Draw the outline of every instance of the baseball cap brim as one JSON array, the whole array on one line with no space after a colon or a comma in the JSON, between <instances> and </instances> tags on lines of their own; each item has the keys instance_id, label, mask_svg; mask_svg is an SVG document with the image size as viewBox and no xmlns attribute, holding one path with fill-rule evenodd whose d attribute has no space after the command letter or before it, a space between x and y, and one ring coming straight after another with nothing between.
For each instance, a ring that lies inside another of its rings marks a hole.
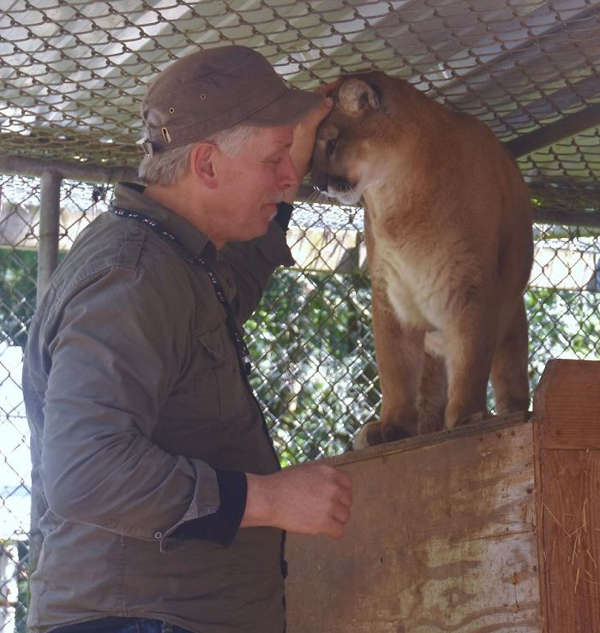
<instances>
[{"instance_id":1,"label":"baseball cap brim","mask_svg":"<svg viewBox=\"0 0 600 633\"><path fill-rule=\"evenodd\" d=\"M245 122L259 126L273 126L294 124L310 112L319 106L324 98L318 93L289 88L281 96L270 103L264 106L245 119Z\"/></svg>"}]
</instances>

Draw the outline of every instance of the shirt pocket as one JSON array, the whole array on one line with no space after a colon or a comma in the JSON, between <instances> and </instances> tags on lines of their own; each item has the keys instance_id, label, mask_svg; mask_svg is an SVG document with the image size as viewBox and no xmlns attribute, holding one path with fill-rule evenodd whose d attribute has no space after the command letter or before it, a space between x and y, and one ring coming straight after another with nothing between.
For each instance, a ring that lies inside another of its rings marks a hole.
<instances>
[{"instance_id":1,"label":"shirt pocket","mask_svg":"<svg viewBox=\"0 0 600 633\"><path fill-rule=\"evenodd\" d=\"M239 362L228 331L224 325L212 330L197 334L198 351L194 369L196 394L202 408L203 415L223 419L228 418L240 411L241 399L243 392L239 367Z\"/></svg>"}]
</instances>

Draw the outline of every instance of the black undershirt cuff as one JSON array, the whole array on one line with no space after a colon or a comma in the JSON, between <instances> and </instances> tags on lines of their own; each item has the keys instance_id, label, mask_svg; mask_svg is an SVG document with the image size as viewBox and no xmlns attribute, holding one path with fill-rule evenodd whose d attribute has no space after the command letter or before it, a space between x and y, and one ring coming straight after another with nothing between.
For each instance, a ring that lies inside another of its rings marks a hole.
<instances>
[{"instance_id":1,"label":"black undershirt cuff","mask_svg":"<svg viewBox=\"0 0 600 633\"><path fill-rule=\"evenodd\" d=\"M291 204L284 202L279 202L277 205L277 213L274 219L280 225L282 229L286 232L288 228L292 212L294 208Z\"/></svg>"},{"instance_id":2,"label":"black undershirt cuff","mask_svg":"<svg viewBox=\"0 0 600 633\"><path fill-rule=\"evenodd\" d=\"M175 538L210 540L228 547L233 541L239 528L246 507L247 485L246 476L243 472L216 470L221 502L218 511L207 516L185 522L172 533Z\"/></svg>"}]
</instances>

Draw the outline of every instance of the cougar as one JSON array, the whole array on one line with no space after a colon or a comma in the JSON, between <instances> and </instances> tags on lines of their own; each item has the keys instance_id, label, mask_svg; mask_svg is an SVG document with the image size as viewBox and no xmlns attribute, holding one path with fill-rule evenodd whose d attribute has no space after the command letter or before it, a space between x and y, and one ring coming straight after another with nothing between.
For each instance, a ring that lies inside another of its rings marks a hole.
<instances>
[{"instance_id":1,"label":"cougar","mask_svg":"<svg viewBox=\"0 0 600 633\"><path fill-rule=\"evenodd\" d=\"M498 415L529 408L527 323L523 297L532 264L532 212L527 188L512 158L487 126L472 116L456 113L432 100L405 81L375 71L343 78L329 89L335 105L317 131L312 170L313 184L343 204L365 203L365 237L372 288L372 316L377 364L382 392L380 419L363 425L354 443L358 448L480 420L487 415L487 384L491 376Z\"/></svg>"}]
</instances>

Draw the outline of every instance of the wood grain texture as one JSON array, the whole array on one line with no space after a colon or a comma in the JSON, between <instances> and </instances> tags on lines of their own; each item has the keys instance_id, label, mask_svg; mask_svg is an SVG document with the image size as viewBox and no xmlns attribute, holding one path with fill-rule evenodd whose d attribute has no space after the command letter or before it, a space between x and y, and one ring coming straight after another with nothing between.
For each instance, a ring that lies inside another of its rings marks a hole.
<instances>
[{"instance_id":1,"label":"wood grain texture","mask_svg":"<svg viewBox=\"0 0 600 633\"><path fill-rule=\"evenodd\" d=\"M338 543L324 538L288 534L289 575L287 584L288 633L540 633L534 481L532 424L523 421L504 428L472 429L432 439L429 445L424 437L407 449L404 442L397 442L395 449L388 444L381 455L374 448L347 455L336 463L354 479L353 515L343 538Z\"/></svg>"},{"instance_id":2,"label":"wood grain texture","mask_svg":"<svg viewBox=\"0 0 600 633\"><path fill-rule=\"evenodd\" d=\"M534 416L543 421L540 438L543 448L552 449L600 449L600 361L551 360L547 365L538 387L534 395Z\"/></svg>"},{"instance_id":3,"label":"wood grain texture","mask_svg":"<svg viewBox=\"0 0 600 633\"><path fill-rule=\"evenodd\" d=\"M560 450L547 450L542 452L541 468L543 489L542 504L541 536L543 544L544 589L547 633L599 633L600 626L600 451Z\"/></svg>"},{"instance_id":4,"label":"wood grain texture","mask_svg":"<svg viewBox=\"0 0 600 633\"><path fill-rule=\"evenodd\" d=\"M539 562L542 580L540 588L545 625L544 633L600 633L600 362L556 360L548 363L534 400L534 435L536 447L536 490L539 531Z\"/></svg>"}]
</instances>

